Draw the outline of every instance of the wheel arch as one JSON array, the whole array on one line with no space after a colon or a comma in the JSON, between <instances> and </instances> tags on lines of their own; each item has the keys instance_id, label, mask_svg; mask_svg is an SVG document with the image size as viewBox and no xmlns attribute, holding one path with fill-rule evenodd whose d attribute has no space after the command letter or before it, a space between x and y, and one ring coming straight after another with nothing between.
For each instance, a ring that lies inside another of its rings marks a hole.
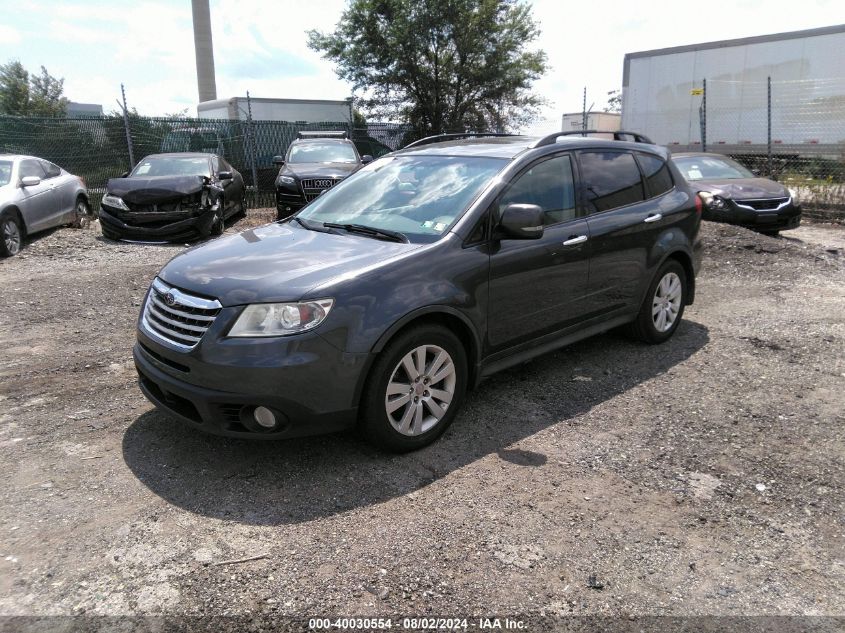
<instances>
[{"instance_id":1,"label":"wheel arch","mask_svg":"<svg viewBox=\"0 0 845 633\"><path fill-rule=\"evenodd\" d=\"M5 207L0 211L0 215L1 215L7 212L10 212L16 216L22 229L23 237L26 237L28 233L28 229L25 221L19 209L16 205L12 204Z\"/></svg>"},{"instance_id":2,"label":"wheel arch","mask_svg":"<svg viewBox=\"0 0 845 633\"><path fill-rule=\"evenodd\" d=\"M668 260L673 259L679 262L683 268L685 273L687 284L687 290L685 299L685 305L693 305L695 297L695 273L691 256L686 251L678 249L671 252L666 255L660 265L662 266Z\"/></svg>"},{"instance_id":3,"label":"wheel arch","mask_svg":"<svg viewBox=\"0 0 845 633\"><path fill-rule=\"evenodd\" d=\"M411 328L427 324L438 324L448 329L456 335L463 346L466 353L468 374L467 384L470 389L476 384L481 350L481 344L476 330L469 318L456 309L446 306L430 306L418 309L406 315L395 323L383 333L372 347L370 360L356 388L355 401L360 404L360 399L376 357L392 339Z\"/></svg>"}]
</instances>

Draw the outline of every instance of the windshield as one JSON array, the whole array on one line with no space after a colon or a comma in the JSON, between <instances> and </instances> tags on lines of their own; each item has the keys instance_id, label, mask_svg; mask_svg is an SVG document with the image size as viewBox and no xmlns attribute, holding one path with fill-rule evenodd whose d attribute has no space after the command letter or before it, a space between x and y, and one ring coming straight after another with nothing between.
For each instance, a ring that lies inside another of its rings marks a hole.
<instances>
[{"instance_id":1,"label":"windshield","mask_svg":"<svg viewBox=\"0 0 845 633\"><path fill-rule=\"evenodd\" d=\"M345 143L321 143L307 142L309 143L295 144L290 147L289 154L286 162L291 163L324 163L328 162L341 163L354 163L358 162L358 158L352 145Z\"/></svg>"},{"instance_id":2,"label":"windshield","mask_svg":"<svg viewBox=\"0 0 845 633\"><path fill-rule=\"evenodd\" d=\"M322 223L354 224L403 233L411 242L432 242L438 239L464 211L491 179L509 163L505 159L473 157L421 156L384 157L328 191L310 204L297 215L301 218Z\"/></svg>"},{"instance_id":3,"label":"windshield","mask_svg":"<svg viewBox=\"0 0 845 633\"><path fill-rule=\"evenodd\" d=\"M0 161L0 186L3 186L9 184L11 180L12 168L12 161Z\"/></svg>"},{"instance_id":4,"label":"windshield","mask_svg":"<svg viewBox=\"0 0 845 633\"><path fill-rule=\"evenodd\" d=\"M131 172L130 176L187 176L196 175L210 177L209 158L202 156L184 157L170 156L144 158Z\"/></svg>"},{"instance_id":5,"label":"windshield","mask_svg":"<svg viewBox=\"0 0 845 633\"><path fill-rule=\"evenodd\" d=\"M738 163L726 157L712 157L691 156L687 157L676 157L672 159L686 180L693 181L707 179L738 179L755 177L750 171Z\"/></svg>"},{"instance_id":6,"label":"windshield","mask_svg":"<svg viewBox=\"0 0 845 633\"><path fill-rule=\"evenodd\" d=\"M164 152L186 152L190 151L199 152L217 152L220 139L216 131L199 129L195 130L176 130L169 133L165 136L159 151Z\"/></svg>"}]
</instances>

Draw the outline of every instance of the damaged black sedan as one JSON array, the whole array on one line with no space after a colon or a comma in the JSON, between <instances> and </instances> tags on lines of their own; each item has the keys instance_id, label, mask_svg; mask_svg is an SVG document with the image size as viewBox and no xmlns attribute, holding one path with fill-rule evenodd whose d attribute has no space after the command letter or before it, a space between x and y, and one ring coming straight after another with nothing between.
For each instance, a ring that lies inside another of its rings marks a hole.
<instances>
[{"instance_id":1,"label":"damaged black sedan","mask_svg":"<svg viewBox=\"0 0 845 633\"><path fill-rule=\"evenodd\" d=\"M106 193L101 202L100 219L103 236L111 240L166 241L184 241L222 234L226 220L245 211L245 190L242 175L216 154L198 153L168 153L150 155L141 160L129 174L108 181Z\"/></svg>"}]
</instances>

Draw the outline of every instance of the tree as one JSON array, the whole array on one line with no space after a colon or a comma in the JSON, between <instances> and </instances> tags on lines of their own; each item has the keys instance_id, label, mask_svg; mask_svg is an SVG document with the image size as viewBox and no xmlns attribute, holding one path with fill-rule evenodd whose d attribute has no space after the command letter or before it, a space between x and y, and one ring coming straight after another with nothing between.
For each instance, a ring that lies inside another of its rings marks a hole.
<instances>
[{"instance_id":1,"label":"tree","mask_svg":"<svg viewBox=\"0 0 845 633\"><path fill-rule=\"evenodd\" d=\"M29 93L29 74L19 61L13 60L0 66L0 114L13 115L23 115L28 113Z\"/></svg>"},{"instance_id":2,"label":"tree","mask_svg":"<svg viewBox=\"0 0 845 633\"><path fill-rule=\"evenodd\" d=\"M336 73L364 94L358 103L372 115L410 123L420 135L444 132L504 130L518 127L533 120L545 100L530 92L531 83L547 70L546 53L526 49L539 34L529 6L517 0L352 0L333 33L308 32L309 46L337 65Z\"/></svg>"},{"instance_id":3,"label":"tree","mask_svg":"<svg viewBox=\"0 0 845 633\"><path fill-rule=\"evenodd\" d=\"M605 112L621 113L622 105L622 94L621 90L612 90L607 93L608 96L605 108Z\"/></svg>"},{"instance_id":4,"label":"tree","mask_svg":"<svg viewBox=\"0 0 845 633\"><path fill-rule=\"evenodd\" d=\"M18 60L13 60L0 66L0 114L20 116L41 116L52 117L65 115L68 100L62 95L64 79L57 79L51 76L45 67L41 65L41 75L30 74Z\"/></svg>"}]
</instances>

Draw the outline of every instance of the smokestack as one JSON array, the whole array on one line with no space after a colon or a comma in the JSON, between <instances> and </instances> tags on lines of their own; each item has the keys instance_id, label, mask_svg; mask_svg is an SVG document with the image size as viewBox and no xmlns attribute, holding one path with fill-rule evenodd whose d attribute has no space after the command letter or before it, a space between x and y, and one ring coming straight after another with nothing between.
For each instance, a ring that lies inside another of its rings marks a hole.
<instances>
[{"instance_id":1,"label":"smokestack","mask_svg":"<svg viewBox=\"0 0 845 633\"><path fill-rule=\"evenodd\" d=\"M203 102L217 99L212 36L210 18L209 0L192 0L192 8L196 63L196 67L199 101Z\"/></svg>"}]
</instances>

